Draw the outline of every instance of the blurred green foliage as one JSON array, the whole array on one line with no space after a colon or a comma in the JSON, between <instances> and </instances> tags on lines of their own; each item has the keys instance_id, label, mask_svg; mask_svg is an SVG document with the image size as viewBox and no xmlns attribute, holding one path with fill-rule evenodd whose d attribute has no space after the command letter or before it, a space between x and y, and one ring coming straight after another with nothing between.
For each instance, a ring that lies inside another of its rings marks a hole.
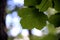
<instances>
[{"instance_id":1,"label":"blurred green foliage","mask_svg":"<svg viewBox=\"0 0 60 40\"><path fill-rule=\"evenodd\" d=\"M58 37L56 35L52 34L48 34L48 35L42 37L32 36L31 35L30 40L58 40Z\"/></svg>"},{"instance_id":2,"label":"blurred green foliage","mask_svg":"<svg viewBox=\"0 0 60 40\"><path fill-rule=\"evenodd\" d=\"M42 0L24 0L24 5L27 6L34 6L40 4Z\"/></svg>"},{"instance_id":3,"label":"blurred green foliage","mask_svg":"<svg viewBox=\"0 0 60 40\"><path fill-rule=\"evenodd\" d=\"M60 0L54 0L55 5L54 6L55 9L60 12Z\"/></svg>"},{"instance_id":4,"label":"blurred green foliage","mask_svg":"<svg viewBox=\"0 0 60 40\"><path fill-rule=\"evenodd\" d=\"M28 7L26 8L22 8L18 10L16 11L18 11L18 15L22 18L21 20L21 24L23 28L30 29L35 28L33 27L40 29L42 29L46 24L47 19L51 24L48 25L48 28L50 32L49 34L43 37L30 36L30 39L33 40L58 40L58 38L55 34L55 29L56 31L55 27L59 27L60 25L60 13L58 13L52 12L56 14L52 15L48 18L48 16L44 14L45 10L46 12L49 7L52 8L54 8L56 11L60 12L60 0L25 0L24 3L25 1L24 5ZM29 7L30 5L30 9ZM33 8L33 6L34 6L34 7ZM54 6L55 7L53 7L53 6ZM49 12L48 11L48 13L49 13Z\"/></svg>"},{"instance_id":5,"label":"blurred green foliage","mask_svg":"<svg viewBox=\"0 0 60 40\"><path fill-rule=\"evenodd\" d=\"M60 25L60 13L55 13L57 14L53 15L49 18L49 22L53 24L54 24L55 27L59 27Z\"/></svg>"},{"instance_id":6,"label":"blurred green foliage","mask_svg":"<svg viewBox=\"0 0 60 40\"><path fill-rule=\"evenodd\" d=\"M42 0L40 4L35 6L37 7L36 8L40 10L38 11L45 11L50 7L52 7L52 1L50 0Z\"/></svg>"}]
</instances>

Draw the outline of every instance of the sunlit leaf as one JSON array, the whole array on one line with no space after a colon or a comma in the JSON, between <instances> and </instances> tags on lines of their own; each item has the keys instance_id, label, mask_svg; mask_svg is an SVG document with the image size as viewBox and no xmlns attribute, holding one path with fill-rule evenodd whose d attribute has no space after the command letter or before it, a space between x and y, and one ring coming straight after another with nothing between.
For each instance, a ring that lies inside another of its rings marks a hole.
<instances>
[{"instance_id":1,"label":"sunlit leaf","mask_svg":"<svg viewBox=\"0 0 60 40\"><path fill-rule=\"evenodd\" d=\"M55 14L56 13L58 12L53 8L48 8L48 10L44 12L49 18L50 16Z\"/></svg>"}]
</instances>

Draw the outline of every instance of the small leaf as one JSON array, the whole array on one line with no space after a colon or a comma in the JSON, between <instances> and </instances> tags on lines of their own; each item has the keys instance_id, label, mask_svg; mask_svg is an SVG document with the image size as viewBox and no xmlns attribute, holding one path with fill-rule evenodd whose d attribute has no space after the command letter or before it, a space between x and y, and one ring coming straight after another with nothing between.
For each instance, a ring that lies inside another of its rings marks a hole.
<instances>
[{"instance_id":1,"label":"small leaf","mask_svg":"<svg viewBox=\"0 0 60 40\"><path fill-rule=\"evenodd\" d=\"M46 16L47 15L49 18L52 14L53 15L58 12L53 8L48 8L48 10L44 12Z\"/></svg>"}]
</instances>

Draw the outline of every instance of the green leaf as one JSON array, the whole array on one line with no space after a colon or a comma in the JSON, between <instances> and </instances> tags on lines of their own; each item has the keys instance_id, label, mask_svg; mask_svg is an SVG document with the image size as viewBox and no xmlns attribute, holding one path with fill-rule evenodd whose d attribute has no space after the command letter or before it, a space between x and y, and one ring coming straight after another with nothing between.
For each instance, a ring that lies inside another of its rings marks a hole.
<instances>
[{"instance_id":1,"label":"green leaf","mask_svg":"<svg viewBox=\"0 0 60 40\"><path fill-rule=\"evenodd\" d=\"M25 7L26 6L34 6L41 3L42 0L24 0Z\"/></svg>"},{"instance_id":2,"label":"green leaf","mask_svg":"<svg viewBox=\"0 0 60 40\"><path fill-rule=\"evenodd\" d=\"M58 40L58 37L56 35L52 34L49 34L42 37L32 36L31 35L31 39L29 40Z\"/></svg>"},{"instance_id":3,"label":"green leaf","mask_svg":"<svg viewBox=\"0 0 60 40\"><path fill-rule=\"evenodd\" d=\"M39 11L45 11L50 7L52 7L52 1L50 0L41 0L43 1L39 4L41 5L38 5L35 7L39 9Z\"/></svg>"},{"instance_id":4,"label":"green leaf","mask_svg":"<svg viewBox=\"0 0 60 40\"><path fill-rule=\"evenodd\" d=\"M60 12L60 0L54 0L55 5L54 8L58 11Z\"/></svg>"},{"instance_id":5,"label":"green leaf","mask_svg":"<svg viewBox=\"0 0 60 40\"><path fill-rule=\"evenodd\" d=\"M52 34L56 34L56 30L54 26L54 25L49 23L47 26L48 26L49 33Z\"/></svg>"},{"instance_id":6,"label":"green leaf","mask_svg":"<svg viewBox=\"0 0 60 40\"><path fill-rule=\"evenodd\" d=\"M47 14L48 18L52 15L53 15L58 12L53 8L48 8L48 10L44 12L46 16Z\"/></svg>"},{"instance_id":7,"label":"green leaf","mask_svg":"<svg viewBox=\"0 0 60 40\"><path fill-rule=\"evenodd\" d=\"M55 13L57 14L53 15L49 18L49 22L53 24L54 24L55 27L59 27L60 25L60 13Z\"/></svg>"},{"instance_id":8,"label":"green leaf","mask_svg":"<svg viewBox=\"0 0 60 40\"><path fill-rule=\"evenodd\" d=\"M58 40L58 37L56 35L52 34L49 34L45 36L40 40Z\"/></svg>"},{"instance_id":9,"label":"green leaf","mask_svg":"<svg viewBox=\"0 0 60 40\"><path fill-rule=\"evenodd\" d=\"M22 8L24 9L20 9L18 12L20 17L22 17L21 22L22 27L27 29L31 29L35 27L39 29L40 29L46 25L47 16L42 12L39 12L37 9L33 8Z\"/></svg>"}]
</instances>

